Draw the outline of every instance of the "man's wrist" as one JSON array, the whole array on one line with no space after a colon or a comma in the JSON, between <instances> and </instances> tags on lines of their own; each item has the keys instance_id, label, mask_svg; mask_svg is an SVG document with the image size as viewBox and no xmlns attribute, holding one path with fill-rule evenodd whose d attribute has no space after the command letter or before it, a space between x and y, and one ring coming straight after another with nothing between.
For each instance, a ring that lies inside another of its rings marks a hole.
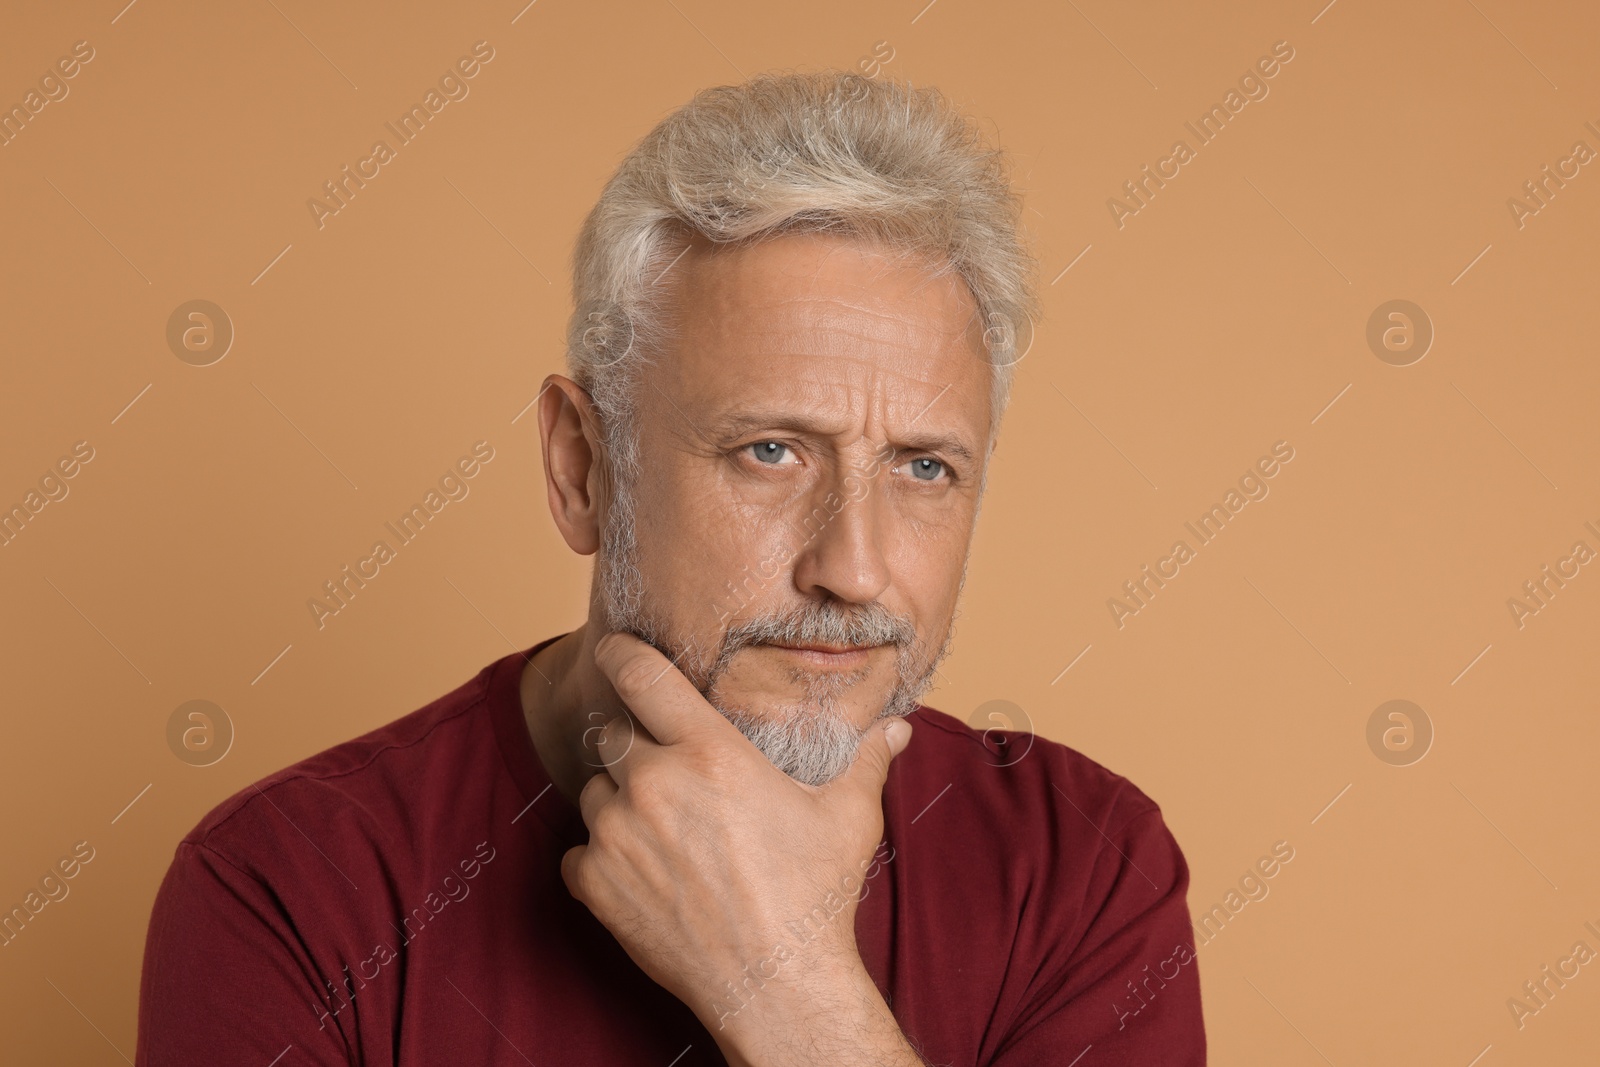
<instances>
[{"instance_id":1,"label":"man's wrist","mask_svg":"<svg viewBox=\"0 0 1600 1067\"><path fill-rule=\"evenodd\" d=\"M806 1067L823 1064L851 1067L923 1067L924 1061L914 1052L861 960L852 948L849 956L806 957L798 953L772 954L766 967L747 966L737 982L724 983L723 998L713 1001L705 1023L731 1067Z\"/></svg>"}]
</instances>

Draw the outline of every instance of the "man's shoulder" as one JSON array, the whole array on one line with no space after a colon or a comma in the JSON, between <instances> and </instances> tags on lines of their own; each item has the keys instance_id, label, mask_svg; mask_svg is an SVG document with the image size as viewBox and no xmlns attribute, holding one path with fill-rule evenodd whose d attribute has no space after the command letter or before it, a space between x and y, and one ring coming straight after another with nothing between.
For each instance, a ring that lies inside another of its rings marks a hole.
<instances>
[{"instance_id":1,"label":"man's shoulder","mask_svg":"<svg viewBox=\"0 0 1600 1067\"><path fill-rule=\"evenodd\" d=\"M1072 747L1033 733L1030 723L996 715L980 729L932 707L921 706L909 717L915 729L912 745L895 762L906 760L907 777L924 788L935 783L963 789L972 801L996 817L1006 812L1009 822L1044 809L1063 809L1098 833L1114 831L1151 812L1159 812L1159 805L1133 782Z\"/></svg>"},{"instance_id":2,"label":"man's shoulder","mask_svg":"<svg viewBox=\"0 0 1600 1067\"><path fill-rule=\"evenodd\" d=\"M459 766L466 750L494 745L493 732L485 704L490 694L489 679L495 665L490 663L465 682L416 709L364 733L306 757L248 785L212 808L184 838L182 843L206 848L240 864L269 851L277 838L312 837L338 830L355 815L368 826L403 817L440 791L440 774L470 775L476 768Z\"/></svg>"}]
</instances>

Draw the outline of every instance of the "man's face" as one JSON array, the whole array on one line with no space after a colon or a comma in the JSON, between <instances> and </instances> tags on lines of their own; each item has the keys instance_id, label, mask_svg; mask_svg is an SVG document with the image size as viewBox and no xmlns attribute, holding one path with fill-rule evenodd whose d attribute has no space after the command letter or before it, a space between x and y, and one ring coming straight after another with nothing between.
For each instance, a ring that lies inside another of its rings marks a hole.
<instances>
[{"instance_id":1,"label":"man's face","mask_svg":"<svg viewBox=\"0 0 1600 1067\"><path fill-rule=\"evenodd\" d=\"M894 260L851 238L793 234L730 250L697 243L669 269L677 327L668 350L643 371L632 428L638 444L638 479L618 490L631 498L632 526L611 507L615 550L600 561L601 593L612 627L636 632L671 657L706 697L791 775L816 785L845 769L862 732L880 716L913 711L948 643L976 514L990 436L991 367L984 356L972 296L957 276L931 279L926 262Z\"/></svg>"}]
</instances>

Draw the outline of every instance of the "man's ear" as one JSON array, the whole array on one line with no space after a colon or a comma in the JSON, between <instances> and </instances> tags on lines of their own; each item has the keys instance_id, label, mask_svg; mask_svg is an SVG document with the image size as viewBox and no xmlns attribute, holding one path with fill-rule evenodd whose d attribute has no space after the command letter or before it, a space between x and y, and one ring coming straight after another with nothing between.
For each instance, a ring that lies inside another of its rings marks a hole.
<instances>
[{"instance_id":1,"label":"man's ear","mask_svg":"<svg viewBox=\"0 0 1600 1067\"><path fill-rule=\"evenodd\" d=\"M538 400L538 416L549 506L556 525L570 548L581 555L594 554L600 545L603 494L607 492L599 424L589 394L574 382L558 373L548 376Z\"/></svg>"}]
</instances>

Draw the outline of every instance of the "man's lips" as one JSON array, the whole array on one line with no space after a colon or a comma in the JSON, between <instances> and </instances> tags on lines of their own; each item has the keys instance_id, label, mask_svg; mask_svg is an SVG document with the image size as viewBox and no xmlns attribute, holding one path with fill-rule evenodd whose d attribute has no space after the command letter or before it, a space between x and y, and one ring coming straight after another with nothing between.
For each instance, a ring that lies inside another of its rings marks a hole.
<instances>
[{"instance_id":1,"label":"man's lips","mask_svg":"<svg viewBox=\"0 0 1600 1067\"><path fill-rule=\"evenodd\" d=\"M841 668L857 667L865 663L873 651L886 646L880 645L855 646L847 645L833 645L821 642L797 642L792 644L782 643L771 643L765 646L800 658L810 664L817 666Z\"/></svg>"}]
</instances>

